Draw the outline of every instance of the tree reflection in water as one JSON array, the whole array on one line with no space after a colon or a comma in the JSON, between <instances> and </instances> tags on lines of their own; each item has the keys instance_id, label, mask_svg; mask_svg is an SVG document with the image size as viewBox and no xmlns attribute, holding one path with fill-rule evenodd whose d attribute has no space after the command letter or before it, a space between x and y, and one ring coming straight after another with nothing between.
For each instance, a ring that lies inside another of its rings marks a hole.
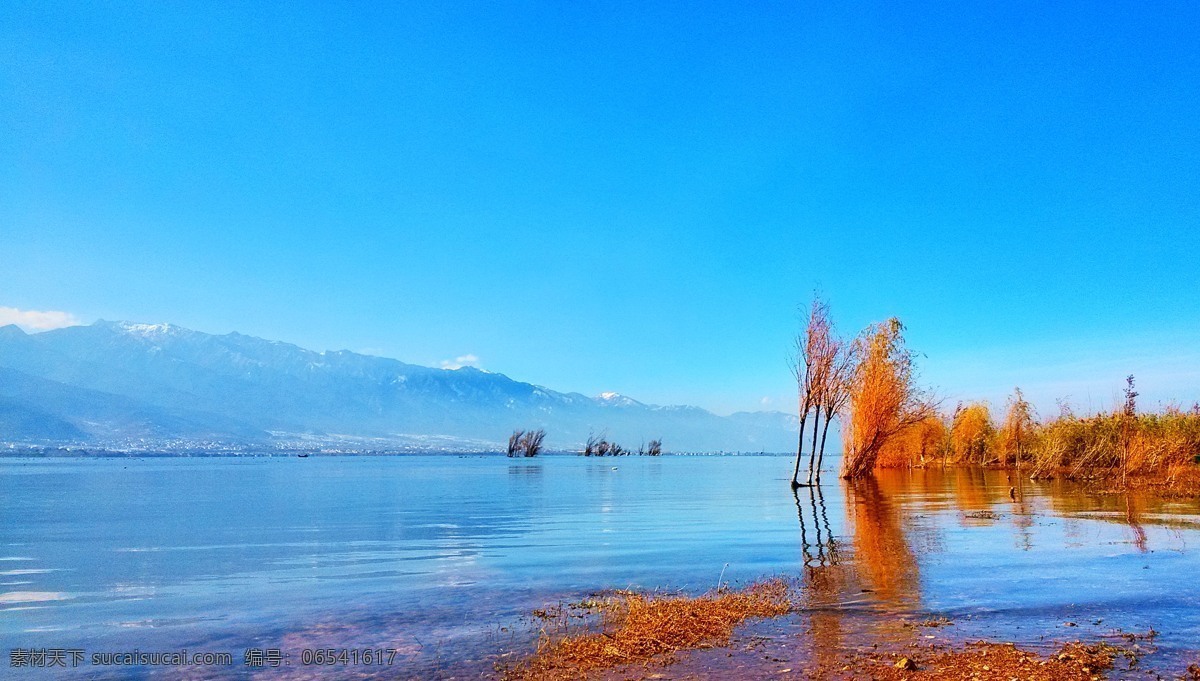
<instances>
[{"instance_id":1,"label":"tree reflection in water","mask_svg":"<svg viewBox=\"0 0 1200 681\"><path fill-rule=\"evenodd\" d=\"M800 525L803 560L801 580L802 607L807 616L808 631L805 639L810 648L811 659L822 667L833 665L846 641L843 621L845 603L855 591L849 565L841 561L838 542L830 527L822 487L814 486L793 491ZM810 535L816 540L809 544Z\"/></svg>"},{"instance_id":2,"label":"tree reflection in water","mask_svg":"<svg viewBox=\"0 0 1200 681\"><path fill-rule=\"evenodd\" d=\"M892 641L911 636L911 627L905 627L907 615L917 610L920 600L917 561L906 538L900 509L875 479L869 478L846 485L846 525L850 541L848 556L832 529L822 488L818 486L794 491L800 530L802 558L802 617L807 625L805 640L813 660L820 665L833 665L839 653L864 636L885 636Z\"/></svg>"}]
</instances>

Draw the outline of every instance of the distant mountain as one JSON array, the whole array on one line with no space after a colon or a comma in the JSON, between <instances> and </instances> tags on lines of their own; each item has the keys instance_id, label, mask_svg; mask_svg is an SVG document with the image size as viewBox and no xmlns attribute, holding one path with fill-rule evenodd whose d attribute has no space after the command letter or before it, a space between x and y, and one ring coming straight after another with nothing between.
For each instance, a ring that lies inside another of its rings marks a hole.
<instances>
[{"instance_id":1,"label":"distant mountain","mask_svg":"<svg viewBox=\"0 0 1200 681\"><path fill-rule=\"evenodd\" d=\"M212 335L167 324L101 322L28 335L15 326L0 327L0 441L107 443L124 441L205 440L235 443L266 443L288 438L368 438L378 442L459 442L499 446L514 427L545 427L550 448L575 448L591 433L606 432L610 439L632 446L661 437L669 451L792 451L796 436L796 417L778 412L745 412L723 418L697 407L648 405L612 392L593 398L576 393L562 393L469 367L452 370L431 368L345 351L321 352L238 334Z\"/></svg>"},{"instance_id":2,"label":"distant mountain","mask_svg":"<svg viewBox=\"0 0 1200 681\"><path fill-rule=\"evenodd\" d=\"M156 407L127 397L68 385L0 367L0 439L13 435L26 440L69 442L108 442L121 439L144 439L159 440L180 438L194 440L262 441L269 437L266 432L234 419L214 413L206 413L193 409L176 409Z\"/></svg>"}]
</instances>

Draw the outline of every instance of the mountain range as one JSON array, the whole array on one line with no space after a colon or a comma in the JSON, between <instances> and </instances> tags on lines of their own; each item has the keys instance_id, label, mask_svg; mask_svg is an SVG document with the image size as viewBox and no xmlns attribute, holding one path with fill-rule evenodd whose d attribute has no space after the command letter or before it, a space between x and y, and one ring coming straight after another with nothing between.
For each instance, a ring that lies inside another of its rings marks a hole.
<instances>
[{"instance_id":1,"label":"mountain range","mask_svg":"<svg viewBox=\"0 0 1200 681\"><path fill-rule=\"evenodd\" d=\"M559 392L474 368L440 369L346 351L319 352L236 333L213 335L173 325L102 321L29 335L14 325L0 327L0 442L172 450L214 445L249 447L337 443L376 450L427 448L459 450L495 450L514 428L546 428L548 449L576 450L590 434L601 434L628 447L661 437L667 451L792 452L796 439L796 417L779 412L742 412L723 417L694 406L654 406L610 392L595 397Z\"/></svg>"}]
</instances>

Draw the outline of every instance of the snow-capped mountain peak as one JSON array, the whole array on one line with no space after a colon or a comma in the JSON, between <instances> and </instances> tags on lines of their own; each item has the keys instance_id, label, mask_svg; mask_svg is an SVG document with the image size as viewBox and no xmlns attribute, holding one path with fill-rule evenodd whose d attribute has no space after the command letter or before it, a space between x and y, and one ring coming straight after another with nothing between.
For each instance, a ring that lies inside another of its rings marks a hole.
<instances>
[{"instance_id":1,"label":"snow-capped mountain peak","mask_svg":"<svg viewBox=\"0 0 1200 681\"><path fill-rule=\"evenodd\" d=\"M607 391L599 394L597 401L603 405L608 406L617 406L621 407L638 406L645 406L643 403L616 392Z\"/></svg>"}]
</instances>

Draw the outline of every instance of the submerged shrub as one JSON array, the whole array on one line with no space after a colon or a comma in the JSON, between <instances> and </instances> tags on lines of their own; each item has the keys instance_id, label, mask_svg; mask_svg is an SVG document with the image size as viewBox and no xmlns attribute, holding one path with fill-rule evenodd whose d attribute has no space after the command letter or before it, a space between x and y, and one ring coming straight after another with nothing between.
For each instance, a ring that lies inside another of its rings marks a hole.
<instances>
[{"instance_id":1,"label":"submerged shrub","mask_svg":"<svg viewBox=\"0 0 1200 681\"><path fill-rule=\"evenodd\" d=\"M519 451L521 441L524 436L524 430L514 430L508 440L506 455L509 457L515 457Z\"/></svg>"},{"instance_id":2,"label":"submerged shrub","mask_svg":"<svg viewBox=\"0 0 1200 681\"><path fill-rule=\"evenodd\" d=\"M615 456L630 455L634 453L631 449L627 449L616 443L608 441L604 434L598 435L590 434L583 450L580 454L584 456ZM661 440L650 440L648 451L644 446L635 453L642 455L659 456L662 452L662 445Z\"/></svg>"},{"instance_id":3,"label":"submerged shrub","mask_svg":"<svg viewBox=\"0 0 1200 681\"><path fill-rule=\"evenodd\" d=\"M532 457L541 452L546 433L544 429L540 429L535 431L527 431L521 439L520 447L525 457Z\"/></svg>"},{"instance_id":4,"label":"submerged shrub","mask_svg":"<svg viewBox=\"0 0 1200 681\"><path fill-rule=\"evenodd\" d=\"M509 437L506 453L509 457L519 456L528 457L533 457L541 452L546 434L544 429L536 430L515 430Z\"/></svg>"}]
</instances>

